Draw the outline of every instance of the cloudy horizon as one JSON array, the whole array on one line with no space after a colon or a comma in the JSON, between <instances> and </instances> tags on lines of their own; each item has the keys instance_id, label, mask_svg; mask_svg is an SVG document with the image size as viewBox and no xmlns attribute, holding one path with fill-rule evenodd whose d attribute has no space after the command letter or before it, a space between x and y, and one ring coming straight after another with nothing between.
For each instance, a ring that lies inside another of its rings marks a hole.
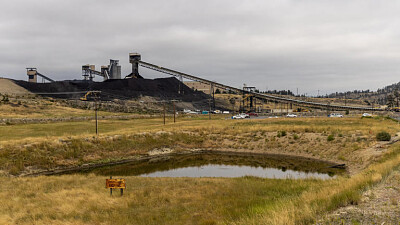
<instances>
[{"instance_id":1,"label":"cloudy horizon","mask_svg":"<svg viewBox=\"0 0 400 225\"><path fill-rule=\"evenodd\" d=\"M300 94L316 95L318 90L323 94L339 91L368 89L375 90L400 81L398 77L400 61L400 22L397 15L400 8L400 2L394 1L377 2L373 1L327 1L295 0L272 1L226 1L187 1L181 0L159 1L132 1L124 0L111 2L103 0L37 1L18 0L3 3L0 16L0 76L15 79L27 80L25 67L37 67L40 72L56 80L73 79L81 79L81 65L86 64L95 64L97 69L109 63L109 59L120 59L123 76L129 74L131 69L128 59L129 52L139 52L142 56L142 60L158 65L237 87L241 87L244 83L262 90L290 90L296 93L297 87ZM140 67L140 73L146 78L165 77L163 75Z\"/></svg>"}]
</instances>

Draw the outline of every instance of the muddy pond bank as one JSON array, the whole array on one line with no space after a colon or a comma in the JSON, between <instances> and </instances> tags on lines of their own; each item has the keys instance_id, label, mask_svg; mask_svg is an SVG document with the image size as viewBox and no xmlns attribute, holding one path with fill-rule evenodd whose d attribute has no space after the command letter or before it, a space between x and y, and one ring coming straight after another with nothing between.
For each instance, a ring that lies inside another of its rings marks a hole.
<instances>
[{"instance_id":1,"label":"muddy pond bank","mask_svg":"<svg viewBox=\"0 0 400 225\"><path fill-rule=\"evenodd\" d=\"M185 172L186 176L190 176L194 173L201 171L200 175L193 175L193 177L199 177L203 176L214 177L231 177L240 176L240 174L271 178L285 176L296 178L300 178L313 177L326 179L335 175L348 173L344 168L332 168L338 165L336 163L299 156L292 156L276 154L235 152L223 151L201 150L190 150L192 151L172 152L163 154L147 155L139 156L133 159L129 159L106 163L85 165L78 167L39 172L27 176L85 173L92 173L102 176L145 176L154 173L165 173L160 176L170 176L174 177L178 176L170 173L190 169ZM225 175L218 175L222 171ZM271 173L273 175L263 175ZM153 177L158 175L149 175ZM227 171L229 168L231 172ZM209 171L210 173L204 172Z\"/></svg>"}]
</instances>

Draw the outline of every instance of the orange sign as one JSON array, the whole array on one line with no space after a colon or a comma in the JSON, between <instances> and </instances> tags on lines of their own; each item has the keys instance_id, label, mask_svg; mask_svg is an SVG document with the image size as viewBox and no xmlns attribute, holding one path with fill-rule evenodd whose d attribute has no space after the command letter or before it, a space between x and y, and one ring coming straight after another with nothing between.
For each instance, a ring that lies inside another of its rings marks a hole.
<instances>
[{"instance_id":1,"label":"orange sign","mask_svg":"<svg viewBox=\"0 0 400 225\"><path fill-rule=\"evenodd\" d=\"M106 188L120 188L125 189L126 187L125 179L106 179Z\"/></svg>"}]
</instances>

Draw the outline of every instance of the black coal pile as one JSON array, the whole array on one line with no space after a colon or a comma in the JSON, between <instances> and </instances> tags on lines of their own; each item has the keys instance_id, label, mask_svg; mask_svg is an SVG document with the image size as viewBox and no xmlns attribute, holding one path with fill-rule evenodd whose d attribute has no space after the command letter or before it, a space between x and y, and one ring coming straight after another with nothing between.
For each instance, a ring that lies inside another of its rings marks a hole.
<instances>
[{"instance_id":1,"label":"black coal pile","mask_svg":"<svg viewBox=\"0 0 400 225\"><path fill-rule=\"evenodd\" d=\"M79 93L74 93L72 92L102 91L101 98L106 100L119 99L130 99L142 96L148 96L157 97L163 99L177 99L188 102L202 100L203 100L209 97L203 92L195 91L185 85L176 78L172 77L170 78L146 79L132 79L110 80L103 82L94 82L78 80L66 81L60 81L49 83L32 83L18 80L14 80L15 83L34 93L37 93L44 96L48 96L56 98L78 98L83 96L85 94ZM178 93L180 89L182 94Z\"/></svg>"}]
</instances>

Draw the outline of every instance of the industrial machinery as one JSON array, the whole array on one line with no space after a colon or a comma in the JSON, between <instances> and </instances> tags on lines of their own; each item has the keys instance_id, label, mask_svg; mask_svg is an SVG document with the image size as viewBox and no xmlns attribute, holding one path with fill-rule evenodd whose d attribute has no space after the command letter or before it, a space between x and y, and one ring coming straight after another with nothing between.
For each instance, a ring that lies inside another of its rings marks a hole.
<instances>
[{"instance_id":1,"label":"industrial machinery","mask_svg":"<svg viewBox=\"0 0 400 225\"><path fill-rule=\"evenodd\" d=\"M110 65L106 66L101 66L101 71L96 71L95 69L95 65L91 65L87 64L82 66L82 75L84 78L84 80L88 80L93 81L95 75L103 77L104 81L110 79L121 79L121 67L119 64L119 60L116 60L110 59Z\"/></svg>"},{"instance_id":2,"label":"industrial machinery","mask_svg":"<svg viewBox=\"0 0 400 225\"><path fill-rule=\"evenodd\" d=\"M85 101L87 101L89 96L92 96L94 100L96 100L100 97L101 91L88 91L84 96L80 98L80 100Z\"/></svg>"},{"instance_id":3,"label":"industrial machinery","mask_svg":"<svg viewBox=\"0 0 400 225\"><path fill-rule=\"evenodd\" d=\"M378 108L378 109L371 107L363 107L336 105L327 104L315 102L305 101L300 100L281 97L263 93L252 93L256 98L288 104L306 107L309 108L320 108L325 109L327 108L333 110L351 110L374 111L382 111L383 109ZM188 74L173 70L143 61L139 61L139 65L146 68L163 73L174 76L178 78L182 77L189 80L196 81L207 84L212 85L217 88L223 89L232 92L241 93L245 90L220 83L202 78L197 76Z\"/></svg>"},{"instance_id":4,"label":"industrial machinery","mask_svg":"<svg viewBox=\"0 0 400 225\"><path fill-rule=\"evenodd\" d=\"M46 82L44 81L46 80L50 82L54 82L54 80L38 72L36 68L25 68L27 69L28 81L33 83L37 83L38 79L37 81L38 76L42 78L42 83Z\"/></svg>"},{"instance_id":5,"label":"industrial machinery","mask_svg":"<svg viewBox=\"0 0 400 225\"><path fill-rule=\"evenodd\" d=\"M132 65L132 73L125 77L126 78L143 78L139 73L139 68L138 70L139 63L141 59L141 55L138 53L130 53L129 56L129 61Z\"/></svg>"},{"instance_id":6,"label":"industrial machinery","mask_svg":"<svg viewBox=\"0 0 400 225\"><path fill-rule=\"evenodd\" d=\"M256 88L254 87L249 87L245 86L243 87L242 98L242 106L241 111L255 112L256 110L256 98L254 93L255 93Z\"/></svg>"},{"instance_id":7,"label":"industrial machinery","mask_svg":"<svg viewBox=\"0 0 400 225\"><path fill-rule=\"evenodd\" d=\"M110 59L110 64L108 68L109 75L109 79L121 79L121 66L119 64L119 60L114 60Z\"/></svg>"},{"instance_id":8,"label":"industrial machinery","mask_svg":"<svg viewBox=\"0 0 400 225\"><path fill-rule=\"evenodd\" d=\"M99 76L103 77L104 81L110 79L121 79L121 67L119 64L119 60L116 60L110 59L110 64L107 66L101 66L101 71L96 71L94 65L88 65L90 64L84 65L82 67L82 77L83 75L85 81L86 80L93 81L93 80L96 75ZM130 53L129 56L129 61L132 65L132 72L128 75L124 79L131 78L141 79L143 78L139 73L139 68L138 70L139 63L141 59L141 55L138 53Z\"/></svg>"}]
</instances>

